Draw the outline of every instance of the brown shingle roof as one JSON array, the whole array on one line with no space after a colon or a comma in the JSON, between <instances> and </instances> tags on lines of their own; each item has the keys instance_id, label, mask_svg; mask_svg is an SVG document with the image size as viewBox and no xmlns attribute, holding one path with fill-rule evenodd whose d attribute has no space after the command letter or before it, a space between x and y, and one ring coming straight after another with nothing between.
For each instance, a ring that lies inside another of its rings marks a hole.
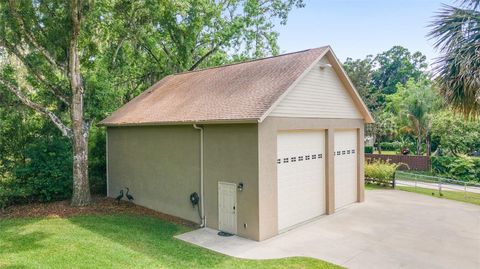
<instances>
[{"instance_id":1,"label":"brown shingle roof","mask_svg":"<svg viewBox=\"0 0 480 269\"><path fill-rule=\"evenodd\" d=\"M100 124L109 126L118 125L142 125L166 123L180 123L210 121L258 121L274 103L310 65L327 51L329 46L313 49L256 60L167 76L157 83L106 118Z\"/></svg>"}]
</instances>

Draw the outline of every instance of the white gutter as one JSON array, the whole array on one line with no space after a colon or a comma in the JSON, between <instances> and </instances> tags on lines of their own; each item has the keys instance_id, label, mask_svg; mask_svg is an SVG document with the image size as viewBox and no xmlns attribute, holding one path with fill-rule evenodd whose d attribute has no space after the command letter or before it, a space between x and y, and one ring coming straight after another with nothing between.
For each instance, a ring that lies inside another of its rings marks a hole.
<instances>
[{"instance_id":1,"label":"white gutter","mask_svg":"<svg viewBox=\"0 0 480 269\"><path fill-rule=\"evenodd\" d=\"M204 131L203 127L199 127L197 124L193 124L193 127L198 130L200 130L200 198L201 218L201 222L200 227L205 227L206 225L206 220L204 204L204 152L203 154L204 148L204 142L203 135L204 137L203 131Z\"/></svg>"}]
</instances>

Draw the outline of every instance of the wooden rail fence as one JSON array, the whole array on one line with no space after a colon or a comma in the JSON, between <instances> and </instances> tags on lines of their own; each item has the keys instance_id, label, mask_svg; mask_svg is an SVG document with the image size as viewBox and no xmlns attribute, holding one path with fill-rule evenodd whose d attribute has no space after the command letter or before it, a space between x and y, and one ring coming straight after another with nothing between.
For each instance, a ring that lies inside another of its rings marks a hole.
<instances>
[{"instance_id":1,"label":"wooden rail fence","mask_svg":"<svg viewBox=\"0 0 480 269\"><path fill-rule=\"evenodd\" d=\"M431 166L430 156L407 155L395 155L373 154L365 154L365 159L368 161L376 159L392 162L390 163L396 163L403 164L398 168L401 170L407 170L426 171L430 170Z\"/></svg>"}]
</instances>

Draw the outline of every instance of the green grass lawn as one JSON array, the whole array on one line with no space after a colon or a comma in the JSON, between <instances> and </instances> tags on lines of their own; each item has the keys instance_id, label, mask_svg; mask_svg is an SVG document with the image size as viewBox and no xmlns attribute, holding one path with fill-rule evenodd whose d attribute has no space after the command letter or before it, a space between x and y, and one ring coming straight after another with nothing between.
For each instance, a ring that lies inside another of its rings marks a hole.
<instances>
[{"instance_id":1,"label":"green grass lawn","mask_svg":"<svg viewBox=\"0 0 480 269\"><path fill-rule=\"evenodd\" d=\"M365 183L365 190L369 190L384 189L392 189L390 185L390 187L386 186L382 186L377 184Z\"/></svg>"},{"instance_id":2,"label":"green grass lawn","mask_svg":"<svg viewBox=\"0 0 480 269\"><path fill-rule=\"evenodd\" d=\"M458 201L465 202L477 205L480 205L480 194L474 193L468 193L467 197L464 196L466 195L462 192L450 191L442 191L443 196L440 196L438 190L434 189L422 188L417 187L417 188L413 187L403 186L397 186L396 189L404 191L413 192L426 195L433 196L440 198L453 200Z\"/></svg>"},{"instance_id":3,"label":"green grass lawn","mask_svg":"<svg viewBox=\"0 0 480 269\"><path fill-rule=\"evenodd\" d=\"M41 218L16 218L0 220L0 268L342 268L316 259L299 257L271 260L249 260L239 259L223 255L177 240L172 236L188 231L188 228L151 217L122 214L117 215L97 215L77 216L66 218L53 217Z\"/></svg>"},{"instance_id":4,"label":"green grass lawn","mask_svg":"<svg viewBox=\"0 0 480 269\"><path fill-rule=\"evenodd\" d=\"M382 149L381 154L385 155L396 155L401 154L395 151L387 151L383 150ZM376 149L374 152L374 154L380 154Z\"/></svg>"},{"instance_id":5,"label":"green grass lawn","mask_svg":"<svg viewBox=\"0 0 480 269\"><path fill-rule=\"evenodd\" d=\"M401 153L396 151L390 151L382 150L381 153L383 155L401 155ZM375 154L381 154L376 150L372 153ZM410 152L410 155L416 155L415 152ZM422 154L423 157L426 154Z\"/></svg>"}]
</instances>

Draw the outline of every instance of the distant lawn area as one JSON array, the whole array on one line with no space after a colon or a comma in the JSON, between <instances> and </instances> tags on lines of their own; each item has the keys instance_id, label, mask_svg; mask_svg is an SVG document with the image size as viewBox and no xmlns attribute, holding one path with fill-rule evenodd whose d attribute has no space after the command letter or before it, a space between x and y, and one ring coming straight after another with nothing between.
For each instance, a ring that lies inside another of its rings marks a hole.
<instances>
[{"instance_id":1,"label":"distant lawn area","mask_svg":"<svg viewBox=\"0 0 480 269\"><path fill-rule=\"evenodd\" d=\"M382 150L381 153L383 155L401 155L401 153L396 151L386 151ZM406 156L410 156L414 155L416 156L416 154L414 152L410 152L410 154ZM375 154L381 154L376 150L372 153ZM423 156L426 154L422 154Z\"/></svg>"},{"instance_id":2,"label":"distant lawn area","mask_svg":"<svg viewBox=\"0 0 480 269\"><path fill-rule=\"evenodd\" d=\"M476 193L473 193L469 192L466 198L464 193L463 192L451 191L447 191L443 190L442 193L443 197L439 195L438 189L430 189L426 188L402 186L397 186L396 189L404 191L413 192L426 195L433 196L439 198L447 199L464 202L473 204L478 205L480 205L480 194Z\"/></svg>"},{"instance_id":3,"label":"distant lawn area","mask_svg":"<svg viewBox=\"0 0 480 269\"><path fill-rule=\"evenodd\" d=\"M386 186L382 186L377 184L366 183L365 186L365 190L369 190L386 189L392 189L390 185L390 187Z\"/></svg>"},{"instance_id":4,"label":"distant lawn area","mask_svg":"<svg viewBox=\"0 0 480 269\"><path fill-rule=\"evenodd\" d=\"M239 259L223 255L177 240L172 236L186 232L189 228L152 217L126 214L114 215L88 215L67 217L11 218L0 220L0 268L342 268L316 259L299 257L271 260L249 260Z\"/></svg>"},{"instance_id":5,"label":"distant lawn area","mask_svg":"<svg viewBox=\"0 0 480 269\"><path fill-rule=\"evenodd\" d=\"M439 198L452 200L469 203L477 205L480 205L480 194L474 193L469 192L466 198L464 193L456 191L450 191L442 190L442 196L439 195L438 189L431 189L418 187L400 186L397 185L395 189L399 190L404 191L412 192L425 195L432 196ZM365 183L365 190L369 190L388 189L392 190L392 188L378 185L377 184L373 184Z\"/></svg>"},{"instance_id":6,"label":"distant lawn area","mask_svg":"<svg viewBox=\"0 0 480 269\"><path fill-rule=\"evenodd\" d=\"M395 151L386 151L382 150L380 154L376 149L373 153L373 154L377 154L390 155L396 155L401 154Z\"/></svg>"}]
</instances>

